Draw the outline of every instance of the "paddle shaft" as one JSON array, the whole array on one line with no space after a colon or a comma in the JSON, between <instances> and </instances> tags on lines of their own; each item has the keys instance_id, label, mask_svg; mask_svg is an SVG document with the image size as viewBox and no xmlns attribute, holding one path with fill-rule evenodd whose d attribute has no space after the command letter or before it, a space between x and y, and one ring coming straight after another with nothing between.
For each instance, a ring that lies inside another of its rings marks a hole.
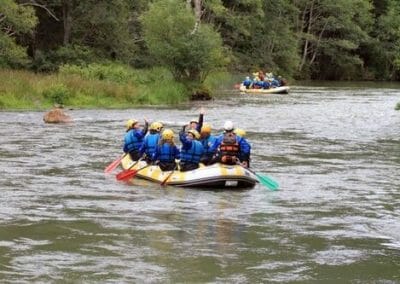
<instances>
[{"instance_id":1,"label":"paddle shaft","mask_svg":"<svg viewBox=\"0 0 400 284\"><path fill-rule=\"evenodd\" d=\"M116 179L121 181L122 180L124 181L135 177L138 172L152 165L150 164L147 165L137 170L128 170L121 172L117 175L116 174Z\"/></svg>"},{"instance_id":2,"label":"paddle shaft","mask_svg":"<svg viewBox=\"0 0 400 284\"><path fill-rule=\"evenodd\" d=\"M144 157L140 157L134 164L130 166L127 170L130 170L140 162Z\"/></svg>"},{"instance_id":3,"label":"paddle shaft","mask_svg":"<svg viewBox=\"0 0 400 284\"><path fill-rule=\"evenodd\" d=\"M116 175L116 179L119 180L124 180L129 178L135 176L138 170L130 170L140 162L143 158L142 156L141 158L134 163L127 169L122 171L117 174Z\"/></svg>"},{"instance_id":4,"label":"paddle shaft","mask_svg":"<svg viewBox=\"0 0 400 284\"><path fill-rule=\"evenodd\" d=\"M122 155L114 161L107 166L104 171L105 173L109 173L113 171L117 166L118 168L118 166L122 160L128 153L125 153Z\"/></svg>"},{"instance_id":5,"label":"paddle shaft","mask_svg":"<svg viewBox=\"0 0 400 284\"><path fill-rule=\"evenodd\" d=\"M172 170L170 174L168 174L168 176L164 179L160 185L163 186L165 186L167 181L168 181L168 180L172 175L176 169L177 168L176 164L173 170Z\"/></svg>"}]
</instances>

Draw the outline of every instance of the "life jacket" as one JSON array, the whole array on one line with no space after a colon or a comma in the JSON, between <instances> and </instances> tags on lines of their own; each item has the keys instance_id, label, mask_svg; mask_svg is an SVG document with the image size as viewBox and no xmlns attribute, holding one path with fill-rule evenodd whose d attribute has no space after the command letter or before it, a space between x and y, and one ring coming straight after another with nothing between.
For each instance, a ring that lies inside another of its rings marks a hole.
<instances>
[{"instance_id":1,"label":"life jacket","mask_svg":"<svg viewBox=\"0 0 400 284\"><path fill-rule=\"evenodd\" d=\"M237 138L240 148L240 152L239 157L240 161L248 161L250 158L251 146L245 138L238 136L237 135L238 139Z\"/></svg>"},{"instance_id":2,"label":"life jacket","mask_svg":"<svg viewBox=\"0 0 400 284\"><path fill-rule=\"evenodd\" d=\"M174 150L172 145L167 143L165 143L157 147L159 147L159 158L160 162L173 162L175 161Z\"/></svg>"},{"instance_id":3,"label":"life jacket","mask_svg":"<svg viewBox=\"0 0 400 284\"><path fill-rule=\"evenodd\" d=\"M201 157L204 151L202 144L198 141L197 140L193 140L192 143L191 148L190 148L186 150L182 148L180 158L181 162L199 163Z\"/></svg>"},{"instance_id":4,"label":"life jacket","mask_svg":"<svg viewBox=\"0 0 400 284\"><path fill-rule=\"evenodd\" d=\"M252 80L248 79L247 79L243 81L243 85L247 88L252 84Z\"/></svg>"},{"instance_id":5,"label":"life jacket","mask_svg":"<svg viewBox=\"0 0 400 284\"><path fill-rule=\"evenodd\" d=\"M225 132L222 141L219 147L220 154L221 160L222 163L231 164L235 164L240 152L240 148L239 143L238 143L236 138L237 138L235 133L231 132Z\"/></svg>"},{"instance_id":6,"label":"life jacket","mask_svg":"<svg viewBox=\"0 0 400 284\"><path fill-rule=\"evenodd\" d=\"M124 151L129 152L131 152L137 150L141 147L143 142L143 138L141 130L130 129L125 135L124 140L125 144L124 145Z\"/></svg>"},{"instance_id":7,"label":"life jacket","mask_svg":"<svg viewBox=\"0 0 400 284\"><path fill-rule=\"evenodd\" d=\"M160 135L161 134L157 133L151 134L151 133L147 135L144 140L144 147L147 157L152 157L152 156L155 152L157 148L158 142Z\"/></svg>"},{"instance_id":8,"label":"life jacket","mask_svg":"<svg viewBox=\"0 0 400 284\"><path fill-rule=\"evenodd\" d=\"M263 84L263 89L269 89L271 87L271 83L270 83L266 81L264 81Z\"/></svg>"},{"instance_id":9,"label":"life jacket","mask_svg":"<svg viewBox=\"0 0 400 284\"><path fill-rule=\"evenodd\" d=\"M203 139L200 141L203 146L204 150L204 151L203 155L208 156L212 156L214 153L215 152L212 146L213 146L216 140L216 137L212 135L207 136L209 137Z\"/></svg>"}]
</instances>

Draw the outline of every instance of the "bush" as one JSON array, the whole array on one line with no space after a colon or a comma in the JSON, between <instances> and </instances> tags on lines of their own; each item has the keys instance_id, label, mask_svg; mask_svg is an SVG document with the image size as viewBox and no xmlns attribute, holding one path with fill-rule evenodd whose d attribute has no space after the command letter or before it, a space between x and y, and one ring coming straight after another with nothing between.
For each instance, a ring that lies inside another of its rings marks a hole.
<instances>
[{"instance_id":1,"label":"bush","mask_svg":"<svg viewBox=\"0 0 400 284\"><path fill-rule=\"evenodd\" d=\"M102 64L94 63L86 66L70 65L64 65L60 67L60 74L71 74L78 75L86 79L106 80L108 81L120 83L126 83L134 80L135 75L129 67L123 65L117 64Z\"/></svg>"},{"instance_id":2,"label":"bush","mask_svg":"<svg viewBox=\"0 0 400 284\"><path fill-rule=\"evenodd\" d=\"M43 91L43 96L47 99L51 101L51 103L56 104L63 105L67 102L70 95L70 93L67 87L63 84L52 85L49 89Z\"/></svg>"},{"instance_id":3,"label":"bush","mask_svg":"<svg viewBox=\"0 0 400 284\"><path fill-rule=\"evenodd\" d=\"M226 65L229 61L227 56L228 52L224 49L222 39L219 33L210 25L203 23L195 30L196 17L192 13L188 13L187 7L183 1L177 0L164 1L160 0L151 3L149 10L142 15L141 19L143 24L144 38L150 54L155 58L157 58L161 64L170 70L176 80L181 82L190 81L196 81L202 83L210 72ZM160 19L163 19L163 24L160 25Z\"/></svg>"},{"instance_id":4,"label":"bush","mask_svg":"<svg viewBox=\"0 0 400 284\"><path fill-rule=\"evenodd\" d=\"M15 43L14 39L3 35L2 35L0 31L0 67L3 68L5 67L20 68L25 66L29 63L25 48L20 46Z\"/></svg>"},{"instance_id":5,"label":"bush","mask_svg":"<svg viewBox=\"0 0 400 284\"><path fill-rule=\"evenodd\" d=\"M395 110L400 110L400 102L398 103L397 104L395 108Z\"/></svg>"},{"instance_id":6,"label":"bush","mask_svg":"<svg viewBox=\"0 0 400 284\"><path fill-rule=\"evenodd\" d=\"M35 54L34 58L32 62L31 69L40 72L53 72L59 70L60 66L66 63L82 66L94 61L96 58L93 51L87 47L83 46L75 45L71 45L67 46L63 46L54 51L50 51L46 52L38 50Z\"/></svg>"}]
</instances>

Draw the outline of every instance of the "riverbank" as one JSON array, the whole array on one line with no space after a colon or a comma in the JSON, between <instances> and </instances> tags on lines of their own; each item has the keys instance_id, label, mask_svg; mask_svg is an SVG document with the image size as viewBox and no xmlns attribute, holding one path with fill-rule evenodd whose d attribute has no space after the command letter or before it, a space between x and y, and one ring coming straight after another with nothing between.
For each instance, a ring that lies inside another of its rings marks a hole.
<instances>
[{"instance_id":1,"label":"riverbank","mask_svg":"<svg viewBox=\"0 0 400 284\"><path fill-rule=\"evenodd\" d=\"M190 97L184 85L174 81L168 70L161 68L156 68L144 70L137 70L119 65L105 65L93 64L84 68L76 66L64 66L58 73L50 74L39 74L27 71L19 71L7 69L0 69L0 110L40 110L47 109L55 104L60 104L70 108L98 108L109 109L118 108L122 109L142 105L177 105L186 103L190 101ZM213 89L217 82L229 77L225 72L210 77L205 83L208 89Z\"/></svg>"},{"instance_id":2,"label":"riverbank","mask_svg":"<svg viewBox=\"0 0 400 284\"><path fill-rule=\"evenodd\" d=\"M48 74L38 74L33 72L18 70L0 69L0 110L43 110L51 108L55 104L63 105L67 108L82 109L124 109L139 106L176 106L190 103L190 95L183 84L175 82L168 70L161 68L155 68L144 70L137 70L121 65L107 65L93 64L83 68L76 66L63 66L58 73ZM209 75L204 85L212 92L214 97L224 94L226 90L220 90L221 86L229 86L234 82L242 80L243 75L233 75L222 72ZM320 87L325 85L332 86L337 84L338 88L358 86L376 88L376 82L349 82L315 81L297 82L301 85ZM399 87L398 83L384 83L384 87L395 88ZM396 110L400 110L400 102L395 106Z\"/></svg>"}]
</instances>

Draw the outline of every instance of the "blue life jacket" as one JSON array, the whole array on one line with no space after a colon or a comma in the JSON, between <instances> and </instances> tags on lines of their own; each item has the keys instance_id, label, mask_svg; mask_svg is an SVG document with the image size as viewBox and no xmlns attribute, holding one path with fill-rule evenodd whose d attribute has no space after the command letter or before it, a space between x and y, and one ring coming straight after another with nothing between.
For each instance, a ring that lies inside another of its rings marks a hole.
<instances>
[{"instance_id":1,"label":"blue life jacket","mask_svg":"<svg viewBox=\"0 0 400 284\"><path fill-rule=\"evenodd\" d=\"M203 155L204 149L202 145L199 141L195 140L192 140L191 147L188 149L184 149L186 148L182 147L181 152L181 162L199 163L200 161L201 156Z\"/></svg>"},{"instance_id":2,"label":"blue life jacket","mask_svg":"<svg viewBox=\"0 0 400 284\"><path fill-rule=\"evenodd\" d=\"M240 147L240 149L239 158L242 160L247 160L250 158L251 146L248 141L244 138L240 136L237 136L237 141Z\"/></svg>"},{"instance_id":3,"label":"blue life jacket","mask_svg":"<svg viewBox=\"0 0 400 284\"><path fill-rule=\"evenodd\" d=\"M215 152L215 148L213 148L214 145L217 139L218 138L213 135L210 135L206 138L204 138L200 140L201 144L203 145L204 151L203 155L206 156L212 156Z\"/></svg>"},{"instance_id":4,"label":"blue life jacket","mask_svg":"<svg viewBox=\"0 0 400 284\"><path fill-rule=\"evenodd\" d=\"M263 88L264 86L264 81L258 81L254 82L254 85L260 87L258 88Z\"/></svg>"},{"instance_id":5,"label":"blue life jacket","mask_svg":"<svg viewBox=\"0 0 400 284\"><path fill-rule=\"evenodd\" d=\"M272 86L271 85L269 82L265 81L263 83L263 89L268 89Z\"/></svg>"},{"instance_id":6,"label":"blue life jacket","mask_svg":"<svg viewBox=\"0 0 400 284\"><path fill-rule=\"evenodd\" d=\"M132 129L125 134L124 138L124 142L123 151L126 153L128 153L136 150L137 151L140 149L143 143L143 137L144 135L142 130L138 130Z\"/></svg>"},{"instance_id":7,"label":"blue life jacket","mask_svg":"<svg viewBox=\"0 0 400 284\"><path fill-rule=\"evenodd\" d=\"M251 86L253 82L253 81L249 79L245 79L243 82L243 85L247 88Z\"/></svg>"},{"instance_id":8,"label":"blue life jacket","mask_svg":"<svg viewBox=\"0 0 400 284\"><path fill-rule=\"evenodd\" d=\"M179 151L174 144L174 146L168 143L164 143L164 144L158 146L157 151L157 152L160 162L173 162L176 160L174 159L179 159Z\"/></svg>"},{"instance_id":9,"label":"blue life jacket","mask_svg":"<svg viewBox=\"0 0 400 284\"><path fill-rule=\"evenodd\" d=\"M280 86L280 82L276 79L273 79L271 83L272 86L275 87L279 87Z\"/></svg>"},{"instance_id":10,"label":"blue life jacket","mask_svg":"<svg viewBox=\"0 0 400 284\"><path fill-rule=\"evenodd\" d=\"M153 133L155 134L149 133L144 139L143 145L142 146L140 150L141 154L145 153L149 158L153 156L153 155L156 151L158 145L159 137L160 139L160 134L158 133Z\"/></svg>"}]
</instances>

